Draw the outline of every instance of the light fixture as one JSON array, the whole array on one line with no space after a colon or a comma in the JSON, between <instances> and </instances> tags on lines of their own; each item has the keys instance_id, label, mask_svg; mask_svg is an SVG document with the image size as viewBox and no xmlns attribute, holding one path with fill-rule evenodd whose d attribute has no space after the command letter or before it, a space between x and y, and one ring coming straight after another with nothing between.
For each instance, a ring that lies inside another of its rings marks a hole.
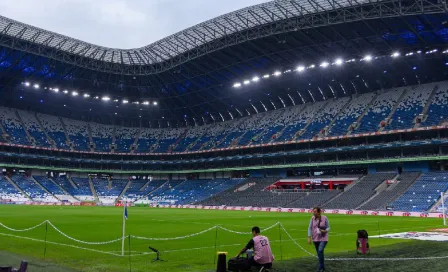
<instances>
[{"instance_id":1,"label":"light fixture","mask_svg":"<svg viewBox=\"0 0 448 272\"><path fill-rule=\"evenodd\" d=\"M123 100L122 103L124 104L128 104L130 102L127 100Z\"/></svg>"},{"instance_id":2,"label":"light fixture","mask_svg":"<svg viewBox=\"0 0 448 272\"><path fill-rule=\"evenodd\" d=\"M80 94L76 91L73 91L72 94L72 96L77 96Z\"/></svg>"},{"instance_id":3,"label":"light fixture","mask_svg":"<svg viewBox=\"0 0 448 272\"><path fill-rule=\"evenodd\" d=\"M369 62L373 59L371 55L367 55L362 59L365 61Z\"/></svg>"},{"instance_id":4,"label":"light fixture","mask_svg":"<svg viewBox=\"0 0 448 272\"><path fill-rule=\"evenodd\" d=\"M400 56L400 53L398 52L394 52L391 56L395 58L396 58Z\"/></svg>"},{"instance_id":5,"label":"light fixture","mask_svg":"<svg viewBox=\"0 0 448 272\"><path fill-rule=\"evenodd\" d=\"M298 66L296 70L299 72L303 72L305 69L305 67L303 66Z\"/></svg>"},{"instance_id":6,"label":"light fixture","mask_svg":"<svg viewBox=\"0 0 448 272\"><path fill-rule=\"evenodd\" d=\"M256 76L252 78L253 83L254 82L258 82L260 78Z\"/></svg>"},{"instance_id":7,"label":"light fixture","mask_svg":"<svg viewBox=\"0 0 448 272\"><path fill-rule=\"evenodd\" d=\"M119 100L117 99L115 99L114 102L119 102Z\"/></svg>"},{"instance_id":8,"label":"light fixture","mask_svg":"<svg viewBox=\"0 0 448 272\"><path fill-rule=\"evenodd\" d=\"M343 64L344 61L340 58L339 58L335 60L335 64L339 66Z\"/></svg>"},{"instance_id":9,"label":"light fixture","mask_svg":"<svg viewBox=\"0 0 448 272\"><path fill-rule=\"evenodd\" d=\"M315 65L313 64L308 67L311 69L315 68Z\"/></svg>"},{"instance_id":10,"label":"light fixture","mask_svg":"<svg viewBox=\"0 0 448 272\"><path fill-rule=\"evenodd\" d=\"M103 99L101 100L106 101L110 101L110 97L106 96L105 96L101 98Z\"/></svg>"},{"instance_id":11,"label":"light fixture","mask_svg":"<svg viewBox=\"0 0 448 272\"><path fill-rule=\"evenodd\" d=\"M153 105L158 105L158 103L159 102L155 101L154 100Z\"/></svg>"},{"instance_id":12,"label":"light fixture","mask_svg":"<svg viewBox=\"0 0 448 272\"><path fill-rule=\"evenodd\" d=\"M148 105L149 105L149 101L145 101L141 104Z\"/></svg>"},{"instance_id":13,"label":"light fixture","mask_svg":"<svg viewBox=\"0 0 448 272\"><path fill-rule=\"evenodd\" d=\"M325 68L329 66L329 63L325 61L321 63L320 66L320 67Z\"/></svg>"},{"instance_id":14,"label":"light fixture","mask_svg":"<svg viewBox=\"0 0 448 272\"><path fill-rule=\"evenodd\" d=\"M99 99L99 96L96 96L93 98L98 99Z\"/></svg>"},{"instance_id":15,"label":"light fixture","mask_svg":"<svg viewBox=\"0 0 448 272\"><path fill-rule=\"evenodd\" d=\"M250 84L250 80L244 80L243 84L244 82L244 85L246 85Z\"/></svg>"},{"instance_id":16,"label":"light fixture","mask_svg":"<svg viewBox=\"0 0 448 272\"><path fill-rule=\"evenodd\" d=\"M57 93L59 92L59 89L58 88L54 88L53 91Z\"/></svg>"},{"instance_id":17,"label":"light fixture","mask_svg":"<svg viewBox=\"0 0 448 272\"><path fill-rule=\"evenodd\" d=\"M281 72L279 71L275 71L273 75L276 76L280 76L281 74Z\"/></svg>"},{"instance_id":18,"label":"light fixture","mask_svg":"<svg viewBox=\"0 0 448 272\"><path fill-rule=\"evenodd\" d=\"M24 85L28 87L30 86L30 83L29 82L25 82Z\"/></svg>"},{"instance_id":19,"label":"light fixture","mask_svg":"<svg viewBox=\"0 0 448 272\"><path fill-rule=\"evenodd\" d=\"M64 90L63 92L64 94L68 94L68 90Z\"/></svg>"},{"instance_id":20,"label":"light fixture","mask_svg":"<svg viewBox=\"0 0 448 272\"><path fill-rule=\"evenodd\" d=\"M33 86L35 89L39 89L40 86L38 84L34 84Z\"/></svg>"},{"instance_id":21,"label":"light fixture","mask_svg":"<svg viewBox=\"0 0 448 272\"><path fill-rule=\"evenodd\" d=\"M241 87L241 83L236 83L232 86L236 88Z\"/></svg>"},{"instance_id":22,"label":"light fixture","mask_svg":"<svg viewBox=\"0 0 448 272\"><path fill-rule=\"evenodd\" d=\"M266 79L270 77L270 75L268 74L266 74L262 77Z\"/></svg>"},{"instance_id":23,"label":"light fixture","mask_svg":"<svg viewBox=\"0 0 448 272\"><path fill-rule=\"evenodd\" d=\"M90 95L86 93L87 94L82 95L85 97L83 98L89 98L90 96Z\"/></svg>"}]
</instances>

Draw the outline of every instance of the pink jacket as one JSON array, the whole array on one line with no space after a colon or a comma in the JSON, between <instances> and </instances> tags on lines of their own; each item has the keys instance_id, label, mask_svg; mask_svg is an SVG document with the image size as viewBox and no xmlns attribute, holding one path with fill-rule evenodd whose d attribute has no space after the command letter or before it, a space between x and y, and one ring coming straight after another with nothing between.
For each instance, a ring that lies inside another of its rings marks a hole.
<instances>
[{"instance_id":1,"label":"pink jacket","mask_svg":"<svg viewBox=\"0 0 448 272\"><path fill-rule=\"evenodd\" d=\"M258 235L253 238L254 244L254 255L255 253L254 259L257 263L262 264L272 263L274 259L274 257L271 250L269 240L268 238L264 236Z\"/></svg>"},{"instance_id":2,"label":"pink jacket","mask_svg":"<svg viewBox=\"0 0 448 272\"><path fill-rule=\"evenodd\" d=\"M321 215L320 219L315 218L315 216L313 216L310 222L308 230L308 236L311 236L313 241L315 242L319 242L328 241L328 233L330 229L330 227L329 222L327 217L323 215ZM327 229L327 233L323 234L322 234L320 230L322 228Z\"/></svg>"}]
</instances>

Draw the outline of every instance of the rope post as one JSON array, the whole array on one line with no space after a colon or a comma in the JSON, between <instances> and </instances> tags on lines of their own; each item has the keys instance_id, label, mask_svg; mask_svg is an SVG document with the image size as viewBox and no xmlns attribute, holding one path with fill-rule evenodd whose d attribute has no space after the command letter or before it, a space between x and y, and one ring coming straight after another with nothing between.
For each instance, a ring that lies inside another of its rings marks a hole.
<instances>
[{"instance_id":1,"label":"rope post","mask_svg":"<svg viewBox=\"0 0 448 272\"><path fill-rule=\"evenodd\" d=\"M214 250L215 248L214 253L214 265L216 265L217 251L217 244L218 230L218 226L215 226L215 237Z\"/></svg>"},{"instance_id":2,"label":"rope post","mask_svg":"<svg viewBox=\"0 0 448 272\"><path fill-rule=\"evenodd\" d=\"M282 225L278 224L279 237L280 243L280 258L282 261L282 239L281 230L281 226Z\"/></svg>"},{"instance_id":3,"label":"rope post","mask_svg":"<svg viewBox=\"0 0 448 272\"><path fill-rule=\"evenodd\" d=\"M45 236L44 251L44 259L46 259L47 244L47 240L48 226L48 221L46 221L45 228Z\"/></svg>"},{"instance_id":4,"label":"rope post","mask_svg":"<svg viewBox=\"0 0 448 272\"><path fill-rule=\"evenodd\" d=\"M129 235L128 238L128 251L129 267L129 271L132 272L131 256L131 235Z\"/></svg>"}]
</instances>

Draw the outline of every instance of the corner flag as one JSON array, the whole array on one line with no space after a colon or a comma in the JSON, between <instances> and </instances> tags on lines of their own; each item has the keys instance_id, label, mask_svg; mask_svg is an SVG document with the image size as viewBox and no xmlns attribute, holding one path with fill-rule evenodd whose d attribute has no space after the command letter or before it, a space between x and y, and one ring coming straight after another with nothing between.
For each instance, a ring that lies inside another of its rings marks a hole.
<instances>
[{"instance_id":1,"label":"corner flag","mask_svg":"<svg viewBox=\"0 0 448 272\"><path fill-rule=\"evenodd\" d=\"M127 206L127 202L124 202L124 210L123 217L122 232L123 230L122 235L122 256L124 256L124 250L125 234L125 229L126 223L125 223L128 218Z\"/></svg>"},{"instance_id":2,"label":"corner flag","mask_svg":"<svg viewBox=\"0 0 448 272\"><path fill-rule=\"evenodd\" d=\"M126 204L125 203L124 213L124 217L127 221L128 217L128 213Z\"/></svg>"}]
</instances>

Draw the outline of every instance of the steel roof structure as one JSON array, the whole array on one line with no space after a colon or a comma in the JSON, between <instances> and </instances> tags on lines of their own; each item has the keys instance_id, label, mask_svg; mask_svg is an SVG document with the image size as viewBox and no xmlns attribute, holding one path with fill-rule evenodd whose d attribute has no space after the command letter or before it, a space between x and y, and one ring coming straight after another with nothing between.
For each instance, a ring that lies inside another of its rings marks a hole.
<instances>
[{"instance_id":1,"label":"steel roof structure","mask_svg":"<svg viewBox=\"0 0 448 272\"><path fill-rule=\"evenodd\" d=\"M82 67L111 72L130 74L145 74L163 71L190 60L218 49L269 35L290 31L298 31L303 29L362 20L427 13L447 12L446 1L419 0L415 1L378 0L277 0L253 6L229 13L207 21L174 34L142 48L128 49L117 49L98 46L22 23L0 16L0 34L9 37L22 40L53 49L42 51L42 55L78 65ZM126 66L151 66L153 69L126 69ZM74 61L64 54L80 56L82 60ZM87 63L93 59L101 63ZM113 66L107 64L120 64L121 68Z\"/></svg>"},{"instance_id":2,"label":"steel roof structure","mask_svg":"<svg viewBox=\"0 0 448 272\"><path fill-rule=\"evenodd\" d=\"M236 82L278 70L283 71L293 69L299 64L308 64L336 58L359 58L368 52L378 56L386 56L395 50L408 51L425 50L429 48L444 48L448 42L448 8L445 0L277 0L232 12L192 27L142 48L130 49L116 49L101 47L28 25L0 16L0 91L0 103L42 111L66 112L60 98L44 98L52 101L52 108L45 105L36 105L35 100L20 99L12 94L22 91L16 89L24 80L101 95L105 94L121 99L159 101L158 110L142 111L137 107L119 110L114 118L144 118L149 122L156 120L159 127L162 119L176 121L178 125L206 123L223 120L300 103L311 102L400 85L414 84L444 79L448 76L441 67L448 61L445 55L439 54L402 59L393 63L384 59L365 71L358 61L344 69L307 73L307 77L285 76L280 80L267 81L262 84L245 86L236 92L231 86ZM91 112L79 112L87 108L96 108L93 102L84 107L72 104L73 115L96 115ZM97 115L114 114L115 110L102 110ZM411 70L424 65L425 69Z\"/></svg>"}]
</instances>

